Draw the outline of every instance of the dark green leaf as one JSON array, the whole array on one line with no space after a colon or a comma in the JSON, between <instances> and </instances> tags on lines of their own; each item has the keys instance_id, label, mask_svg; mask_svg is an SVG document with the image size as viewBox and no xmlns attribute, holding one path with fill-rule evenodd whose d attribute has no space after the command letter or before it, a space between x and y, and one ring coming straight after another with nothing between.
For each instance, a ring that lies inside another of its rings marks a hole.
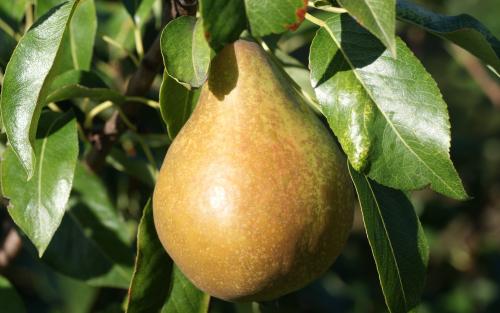
<instances>
[{"instance_id":1,"label":"dark green leaf","mask_svg":"<svg viewBox=\"0 0 500 313\"><path fill-rule=\"evenodd\" d=\"M125 0L123 1L128 12L133 19L135 23L139 25L143 24L146 20L156 0Z\"/></svg>"},{"instance_id":2,"label":"dark green leaf","mask_svg":"<svg viewBox=\"0 0 500 313\"><path fill-rule=\"evenodd\" d=\"M35 171L35 157L32 145L36 131L41 109L47 93L51 76L51 70L57 60L61 45L64 32L67 27L80 0L74 0L60 5L54 8L38 20L22 38L16 48L8 65L7 65L2 92L2 116L8 139L12 147L12 150L19 159L24 170L28 173L28 177L32 177Z\"/></svg>"},{"instance_id":3,"label":"dark green leaf","mask_svg":"<svg viewBox=\"0 0 500 313\"><path fill-rule=\"evenodd\" d=\"M194 313L204 313L208 312L210 299L210 296L197 289L184 275L175 264L172 273L172 285L167 300L160 313L183 313L187 312Z\"/></svg>"},{"instance_id":4,"label":"dark green leaf","mask_svg":"<svg viewBox=\"0 0 500 313\"><path fill-rule=\"evenodd\" d=\"M206 81L211 55L211 50L204 36L202 22L191 16L183 16L170 22L163 31L161 37L161 48L165 66L169 75L181 83L187 84L193 87L199 87Z\"/></svg>"},{"instance_id":5,"label":"dark green leaf","mask_svg":"<svg viewBox=\"0 0 500 313\"><path fill-rule=\"evenodd\" d=\"M465 49L488 64L498 73L500 73L500 41L492 35L490 31L482 24L470 15L464 14L456 16L447 16L431 12L419 6L409 2L398 0L397 5L397 17L401 20L419 26L436 35L452 42Z\"/></svg>"},{"instance_id":6,"label":"dark green leaf","mask_svg":"<svg viewBox=\"0 0 500 313\"><path fill-rule=\"evenodd\" d=\"M247 23L245 11L245 5L244 0L200 0L200 11L203 18L203 23L205 31L205 36L212 47L216 50L220 50L225 45L238 39L240 35L245 28Z\"/></svg>"},{"instance_id":7,"label":"dark green leaf","mask_svg":"<svg viewBox=\"0 0 500 313\"><path fill-rule=\"evenodd\" d=\"M175 137L189 117L196 105L200 94L200 89L195 89L189 90L182 85L178 83L168 75L164 74L159 97L161 115L167 127L168 134L171 140Z\"/></svg>"},{"instance_id":8,"label":"dark green leaf","mask_svg":"<svg viewBox=\"0 0 500 313\"><path fill-rule=\"evenodd\" d=\"M103 286L123 288L127 288L132 274L133 259L127 225L115 210L100 179L92 173L80 163L75 170L73 206L66 213L63 220L43 258L46 263L58 271L73 278L85 281L94 286Z\"/></svg>"},{"instance_id":9,"label":"dark green leaf","mask_svg":"<svg viewBox=\"0 0 500 313\"><path fill-rule=\"evenodd\" d=\"M395 12L396 0L387 0L383 1L375 0L358 0L354 1L350 0L337 0L351 15L355 17L358 22L373 34L391 51L392 55L396 56L396 45L395 26L396 22L395 18L396 14Z\"/></svg>"},{"instance_id":10,"label":"dark green leaf","mask_svg":"<svg viewBox=\"0 0 500 313\"><path fill-rule=\"evenodd\" d=\"M246 12L252 34L259 37L274 33L278 34L286 31L287 30L296 30L300 24L304 19L307 8L308 0L289 0L285 1L265 0L245 0Z\"/></svg>"},{"instance_id":11,"label":"dark green leaf","mask_svg":"<svg viewBox=\"0 0 500 313\"><path fill-rule=\"evenodd\" d=\"M50 112L45 112L40 119L40 127L35 144L36 165L32 179L27 181L22 166L10 147L4 154L1 174L4 196L10 199L10 204L8 210L15 223L22 229L38 249L40 255L42 255L61 222L70 193L78 154L78 142L76 126L76 120L67 114L63 115Z\"/></svg>"},{"instance_id":12,"label":"dark green leaf","mask_svg":"<svg viewBox=\"0 0 500 313\"><path fill-rule=\"evenodd\" d=\"M157 236L154 223L151 201L149 200L144 209L137 236L137 254L134 273L129 291L129 295L127 313L140 313L159 312L166 300L172 267L172 262L162 245Z\"/></svg>"},{"instance_id":13,"label":"dark green leaf","mask_svg":"<svg viewBox=\"0 0 500 313\"><path fill-rule=\"evenodd\" d=\"M311 80L323 112L355 169L366 173L372 178L383 184L394 188L407 190L421 188L429 184L436 191L454 198L463 199L467 197L457 173L449 157L450 139L450 124L446 105L435 82L418 60L399 38L396 42L397 59L392 56L378 40L360 26L346 14L334 16L326 21L326 26L320 29L312 43L310 57Z\"/></svg>"},{"instance_id":14,"label":"dark green leaf","mask_svg":"<svg viewBox=\"0 0 500 313\"><path fill-rule=\"evenodd\" d=\"M1 29L0 30L0 48L1 46L0 53L0 69L5 69L5 68L17 43L16 40L6 33Z\"/></svg>"},{"instance_id":15,"label":"dark green leaf","mask_svg":"<svg viewBox=\"0 0 500 313\"><path fill-rule=\"evenodd\" d=\"M61 101L76 98L81 98L86 97L91 98L97 101L104 101L108 100L118 104L122 103L125 99L121 94L116 91L109 88L98 75L93 72L82 71L78 70L71 70L56 77L51 84L45 102L47 103Z\"/></svg>"},{"instance_id":16,"label":"dark green leaf","mask_svg":"<svg viewBox=\"0 0 500 313\"><path fill-rule=\"evenodd\" d=\"M7 279L0 275L0 293L1 313L22 313L27 312L21 298L15 289L10 283Z\"/></svg>"},{"instance_id":17,"label":"dark green leaf","mask_svg":"<svg viewBox=\"0 0 500 313\"><path fill-rule=\"evenodd\" d=\"M365 227L367 235L375 261L383 293L390 312L395 313L405 313L415 307L419 302L425 283L425 277L429 251L424 232L411 203L403 192L380 185L349 167L350 174L354 182L359 199Z\"/></svg>"},{"instance_id":18,"label":"dark green leaf","mask_svg":"<svg viewBox=\"0 0 500 313\"><path fill-rule=\"evenodd\" d=\"M0 0L0 19L6 22L8 25L16 30L19 28L19 25L24 15L26 6L29 0Z\"/></svg>"}]
</instances>

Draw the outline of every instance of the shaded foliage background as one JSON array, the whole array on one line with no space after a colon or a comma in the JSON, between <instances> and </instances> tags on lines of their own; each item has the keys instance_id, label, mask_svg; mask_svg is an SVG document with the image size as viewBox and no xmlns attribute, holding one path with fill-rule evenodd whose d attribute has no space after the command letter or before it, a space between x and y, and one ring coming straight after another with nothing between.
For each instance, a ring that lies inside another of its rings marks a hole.
<instances>
[{"instance_id":1,"label":"shaded foliage background","mask_svg":"<svg viewBox=\"0 0 500 313\"><path fill-rule=\"evenodd\" d=\"M452 200L427 189L413 193L411 197L428 238L431 252L426 286L419 312L497 312L500 307L500 85L481 63L467 53L415 27L400 24L398 32L436 80L448 105L452 127L452 158L468 193L474 198L464 202ZM325 276L304 289L272 302L262 304L260 311L268 312L382 312L386 310L375 267L358 209L353 232L343 253ZM106 161L100 175L112 205L125 217L122 226L124 238L112 238L118 242L127 243L133 250L134 233L144 205L152 192L152 171L147 164L152 159L159 166L170 141L166 135L159 112L147 106L141 106L136 115L141 117L134 121L138 131L127 131ZM31 242L22 236L22 250L12 264L1 272L17 289L28 312L122 312L126 293L124 289L92 286L54 271L51 266L56 260L50 260L50 253L41 260ZM120 1L96 1L98 16L98 26L93 64L106 82L120 91L125 90L126 80L135 68L134 60L123 50L106 42L105 36L113 38L129 51L134 51L133 22ZM469 13L482 21L495 34L500 34L497 0L448 0L420 2L437 12L449 14ZM309 23L304 23L294 35L270 36L264 39L271 46L277 45L306 66L310 40L314 34ZM213 299L210 312L250 312L252 306L231 304ZM159 17L144 21L144 45L146 49L153 43ZM111 113L111 109L95 117L93 127L100 130ZM9 218L6 209L0 208L1 238L5 237L4 230ZM157 100L161 79L158 75L148 97ZM92 216L77 205L70 210L92 222ZM4 282L0 281L0 306L9 295L3 292ZM124 250L122 264L126 268L131 262ZM86 114L76 111L77 118L83 125ZM95 107L96 103L81 101L80 107ZM84 241L75 241L76 249L84 245ZM303 73L297 70L295 79L300 80ZM84 263L75 265L77 271L84 268ZM62 102L61 109L72 104ZM293 68L288 71L294 76Z\"/></svg>"}]
</instances>

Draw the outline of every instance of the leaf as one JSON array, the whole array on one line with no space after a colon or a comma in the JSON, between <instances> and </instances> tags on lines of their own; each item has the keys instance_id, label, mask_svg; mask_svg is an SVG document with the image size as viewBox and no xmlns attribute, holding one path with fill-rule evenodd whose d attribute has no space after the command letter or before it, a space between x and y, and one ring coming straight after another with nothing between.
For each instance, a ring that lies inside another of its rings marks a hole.
<instances>
[{"instance_id":1,"label":"leaf","mask_svg":"<svg viewBox=\"0 0 500 313\"><path fill-rule=\"evenodd\" d=\"M0 46L2 47L0 50L0 69L4 69L8 62L15 47L17 43L16 40L6 33L0 28Z\"/></svg>"},{"instance_id":2,"label":"leaf","mask_svg":"<svg viewBox=\"0 0 500 313\"><path fill-rule=\"evenodd\" d=\"M87 97L99 101L110 101L119 104L125 101L125 98L118 92L109 88L96 73L92 72L76 70L71 70L56 76L51 84L45 103L55 102L77 98Z\"/></svg>"},{"instance_id":3,"label":"leaf","mask_svg":"<svg viewBox=\"0 0 500 313\"><path fill-rule=\"evenodd\" d=\"M164 29L161 36L161 49L165 66L169 75L181 83L187 84L193 87L199 87L206 81L211 55L211 51L209 46L204 37L202 22L191 16L182 16L170 22Z\"/></svg>"},{"instance_id":4,"label":"leaf","mask_svg":"<svg viewBox=\"0 0 500 313\"><path fill-rule=\"evenodd\" d=\"M182 85L178 83L168 75L164 74L159 97L161 115L167 127L169 138L173 140L187 120L194 109L197 103L200 93L200 89L195 89L189 90Z\"/></svg>"},{"instance_id":5,"label":"leaf","mask_svg":"<svg viewBox=\"0 0 500 313\"><path fill-rule=\"evenodd\" d=\"M123 0L125 6L128 12L136 24L139 25L144 24L149 14L153 7L155 0Z\"/></svg>"},{"instance_id":6,"label":"leaf","mask_svg":"<svg viewBox=\"0 0 500 313\"><path fill-rule=\"evenodd\" d=\"M410 202L403 192L380 185L355 171L352 167L349 167L350 174L354 182L359 199L364 222L367 235L375 261L382 289L389 311L393 313L408 312L418 304L425 284L425 277L429 251L426 240L425 234Z\"/></svg>"},{"instance_id":7,"label":"leaf","mask_svg":"<svg viewBox=\"0 0 500 313\"><path fill-rule=\"evenodd\" d=\"M389 187L406 190L421 188L429 184L436 191L456 199L465 199L467 196L449 156L450 140L450 124L446 105L435 82L418 60L399 38L396 42L398 59L392 56L377 39L367 32L346 14L336 15L325 21L325 26L320 29L312 42L310 56L311 80L323 113L327 118L330 126L338 138L352 165L356 170L364 172L371 178Z\"/></svg>"},{"instance_id":8,"label":"leaf","mask_svg":"<svg viewBox=\"0 0 500 313\"><path fill-rule=\"evenodd\" d=\"M29 0L0 0L0 19L6 22L8 25L16 30L19 28L19 25L24 15L26 6Z\"/></svg>"},{"instance_id":9,"label":"leaf","mask_svg":"<svg viewBox=\"0 0 500 313\"><path fill-rule=\"evenodd\" d=\"M200 0L200 11L203 18L203 24L205 31L205 36L212 47L217 51L221 49L227 44L233 42L238 39L243 30L245 29L247 24L244 0Z\"/></svg>"},{"instance_id":10,"label":"leaf","mask_svg":"<svg viewBox=\"0 0 500 313\"><path fill-rule=\"evenodd\" d=\"M396 0L387 0L383 1L375 0L358 0L354 1L350 0L338 0L339 4L343 7L364 27L377 37L391 52L393 56L396 56L396 43L395 28L396 22L395 18L396 14L395 12Z\"/></svg>"},{"instance_id":11,"label":"leaf","mask_svg":"<svg viewBox=\"0 0 500 313\"><path fill-rule=\"evenodd\" d=\"M160 313L183 313L187 312L198 313L204 313L208 312L210 300L210 296L197 289L184 275L175 264L172 273L172 284L167 301L163 307Z\"/></svg>"},{"instance_id":12,"label":"leaf","mask_svg":"<svg viewBox=\"0 0 500 313\"><path fill-rule=\"evenodd\" d=\"M170 275L172 271L172 261L164 249L157 236L154 223L151 200L148 200L143 212L137 235L137 254L134 273L129 290L127 313L140 313L159 312L166 300L168 291L167 287L170 281Z\"/></svg>"},{"instance_id":13,"label":"leaf","mask_svg":"<svg viewBox=\"0 0 500 313\"><path fill-rule=\"evenodd\" d=\"M67 27L80 0L74 0L60 5L54 8L38 20L22 38L14 51L6 70L2 92L2 116L8 139L12 147L12 150L21 162L22 166L30 179L34 174L36 161L32 145L36 131L41 110L48 88L51 76L51 70L57 60L64 32Z\"/></svg>"},{"instance_id":14,"label":"leaf","mask_svg":"<svg viewBox=\"0 0 500 313\"><path fill-rule=\"evenodd\" d=\"M76 167L75 173L73 203L65 215L62 222L46 252L42 260L57 271L72 278L84 281L93 286L100 286L120 288L127 288L132 274L133 258L127 228L127 224L123 221L114 208L101 181L92 173L81 164Z\"/></svg>"},{"instance_id":15,"label":"leaf","mask_svg":"<svg viewBox=\"0 0 500 313\"><path fill-rule=\"evenodd\" d=\"M41 256L50 242L62 219L72 186L74 171L78 155L78 142L76 126L76 120L69 114L57 114L53 112L45 112L40 119L40 128L35 144L36 165L32 179L27 181L22 166L11 148L7 149L3 156L1 175L3 192L5 197L9 198L10 202L8 210L14 221L33 242Z\"/></svg>"},{"instance_id":16,"label":"leaf","mask_svg":"<svg viewBox=\"0 0 500 313\"><path fill-rule=\"evenodd\" d=\"M278 34L286 31L287 30L296 30L303 20L304 20L308 2L307 0L289 0L285 1L265 0L245 0L246 12L252 34L258 37L264 36L273 33Z\"/></svg>"},{"instance_id":17,"label":"leaf","mask_svg":"<svg viewBox=\"0 0 500 313\"><path fill-rule=\"evenodd\" d=\"M415 4L405 1L397 0L397 16L399 20L410 23L423 28L433 34L450 41L465 49L489 65L498 72L500 72L500 41L492 35L490 31L482 24L470 15L464 14L456 16L446 16L429 11Z\"/></svg>"},{"instance_id":18,"label":"leaf","mask_svg":"<svg viewBox=\"0 0 500 313\"><path fill-rule=\"evenodd\" d=\"M58 59L56 73L58 74L73 69L89 70L91 63L95 38L97 27L97 21L96 10L94 0L81 0L68 27L64 34ZM66 0L43 0L37 2L36 12L38 17L44 14L53 7L66 2Z\"/></svg>"},{"instance_id":19,"label":"leaf","mask_svg":"<svg viewBox=\"0 0 500 313\"><path fill-rule=\"evenodd\" d=\"M0 302L2 305L2 313L22 313L26 312L26 310L22 300L19 294L6 278L0 275Z\"/></svg>"}]
</instances>

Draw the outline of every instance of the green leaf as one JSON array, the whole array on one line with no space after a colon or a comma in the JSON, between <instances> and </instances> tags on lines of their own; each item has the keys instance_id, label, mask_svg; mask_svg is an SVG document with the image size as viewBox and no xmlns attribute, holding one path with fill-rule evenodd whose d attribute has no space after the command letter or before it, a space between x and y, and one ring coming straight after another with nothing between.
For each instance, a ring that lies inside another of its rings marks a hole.
<instances>
[{"instance_id":1,"label":"green leaf","mask_svg":"<svg viewBox=\"0 0 500 313\"><path fill-rule=\"evenodd\" d=\"M129 290L127 313L140 313L159 312L166 300L168 291L168 287L170 280L170 275L172 271L172 261L164 249L157 236L154 223L151 201L149 199L143 211L137 237L137 254L134 273Z\"/></svg>"},{"instance_id":2,"label":"green leaf","mask_svg":"<svg viewBox=\"0 0 500 313\"><path fill-rule=\"evenodd\" d=\"M274 33L278 34L286 31L287 30L293 30L297 29L304 19L307 8L308 0L289 0L285 1L265 0L245 0L246 12L252 34L259 37Z\"/></svg>"},{"instance_id":3,"label":"green leaf","mask_svg":"<svg viewBox=\"0 0 500 313\"><path fill-rule=\"evenodd\" d=\"M139 25L144 24L152 9L155 2L155 0L123 0L125 6L128 12L133 19L136 24Z\"/></svg>"},{"instance_id":4,"label":"green leaf","mask_svg":"<svg viewBox=\"0 0 500 313\"><path fill-rule=\"evenodd\" d=\"M210 44L215 50L219 50L227 44L236 41L242 32L246 27L247 22L246 17L244 0L200 0L200 11L203 18L203 24L205 31L205 36Z\"/></svg>"},{"instance_id":5,"label":"green leaf","mask_svg":"<svg viewBox=\"0 0 500 313\"><path fill-rule=\"evenodd\" d=\"M425 284L425 277L429 251L424 232L411 203L403 192L380 185L349 167L349 170L357 191L364 223L367 235L375 261L383 293L390 312L395 313L404 313L409 311L418 304Z\"/></svg>"},{"instance_id":6,"label":"green leaf","mask_svg":"<svg viewBox=\"0 0 500 313\"><path fill-rule=\"evenodd\" d=\"M0 276L0 302L2 306L2 313L22 313L26 312L25 307L21 298L15 289L5 277Z\"/></svg>"},{"instance_id":7,"label":"green leaf","mask_svg":"<svg viewBox=\"0 0 500 313\"><path fill-rule=\"evenodd\" d=\"M467 197L457 173L450 159L449 153L450 143L450 124L446 105L435 82L418 60L399 38L396 42L397 59L392 56L378 40L360 26L346 14L332 16L318 32L312 43L310 55L311 81L324 114L355 169L363 172L380 183L393 188L407 190L421 188L429 184L436 191L454 198L463 199Z\"/></svg>"},{"instance_id":8,"label":"green leaf","mask_svg":"<svg viewBox=\"0 0 500 313\"><path fill-rule=\"evenodd\" d=\"M29 0L0 0L0 19L6 22L8 25L16 30L19 28L21 22L24 15L26 6Z\"/></svg>"},{"instance_id":9,"label":"green leaf","mask_svg":"<svg viewBox=\"0 0 500 313\"><path fill-rule=\"evenodd\" d=\"M110 101L119 104L125 101L125 98L118 92L109 88L96 73L92 72L76 70L71 70L57 76L51 84L45 103L55 102L77 98L87 97L99 101Z\"/></svg>"},{"instance_id":10,"label":"green leaf","mask_svg":"<svg viewBox=\"0 0 500 313\"><path fill-rule=\"evenodd\" d=\"M128 288L132 273L133 257L127 225L115 210L100 179L92 173L80 163L75 170L73 203L71 207L66 213L60 226L46 252L42 260L57 271L72 278L84 281L93 286L101 286L121 288Z\"/></svg>"},{"instance_id":11,"label":"green leaf","mask_svg":"<svg viewBox=\"0 0 500 313\"><path fill-rule=\"evenodd\" d=\"M210 300L210 296L197 289L184 275L175 264L172 273L172 284L168 298L160 313L183 313L187 312L198 313L204 313L208 312Z\"/></svg>"},{"instance_id":12,"label":"green leaf","mask_svg":"<svg viewBox=\"0 0 500 313\"><path fill-rule=\"evenodd\" d=\"M184 124L188 119L191 113L194 109L197 103L200 93L200 89L195 89L189 90L182 85L178 83L168 75L164 74L159 97L161 115L167 127L169 138L173 140Z\"/></svg>"},{"instance_id":13,"label":"green leaf","mask_svg":"<svg viewBox=\"0 0 500 313\"><path fill-rule=\"evenodd\" d=\"M407 22L423 28L433 34L450 41L465 49L488 64L498 73L500 73L500 41L492 35L490 31L482 24L470 15L464 14L456 16L447 16L431 12L419 6L409 2L398 0L397 5L397 16L399 20Z\"/></svg>"},{"instance_id":14,"label":"green leaf","mask_svg":"<svg viewBox=\"0 0 500 313\"><path fill-rule=\"evenodd\" d=\"M74 0L60 5L54 8L38 20L22 38L14 51L6 70L2 92L2 102L1 106L2 116L8 139L12 147L12 150L21 162L22 166L30 178L34 175L36 162L32 144L34 139L41 110L51 78L51 71L58 58L64 32L67 27L80 0Z\"/></svg>"},{"instance_id":15,"label":"green leaf","mask_svg":"<svg viewBox=\"0 0 500 313\"><path fill-rule=\"evenodd\" d=\"M22 166L11 148L7 149L3 156L1 175L3 192L5 197L9 198L10 202L8 210L15 223L22 229L38 249L39 255L42 255L61 222L70 193L78 154L78 142L76 126L76 120L69 114L57 114L53 112L45 112L40 119L40 127L35 145L36 164L32 180L26 181L26 176Z\"/></svg>"},{"instance_id":16,"label":"green leaf","mask_svg":"<svg viewBox=\"0 0 500 313\"><path fill-rule=\"evenodd\" d=\"M396 43L395 28L396 22L395 18L396 14L395 12L396 0L387 0L383 1L375 0L338 0L339 3L364 27L377 37L391 52L393 56L396 56Z\"/></svg>"},{"instance_id":17,"label":"green leaf","mask_svg":"<svg viewBox=\"0 0 500 313\"><path fill-rule=\"evenodd\" d=\"M73 69L89 70L91 63L97 26L97 21L96 10L94 0L81 0L68 27L64 34L58 59L56 72L61 73ZM38 0L36 10L38 16L44 14L53 7L66 2L66 0Z\"/></svg>"},{"instance_id":18,"label":"green leaf","mask_svg":"<svg viewBox=\"0 0 500 313\"><path fill-rule=\"evenodd\" d=\"M200 87L206 80L211 57L211 50L204 36L202 22L191 16L182 16L170 22L164 29L161 36L161 47L164 63L167 71L169 75L181 83L187 84L193 87Z\"/></svg>"},{"instance_id":19,"label":"green leaf","mask_svg":"<svg viewBox=\"0 0 500 313\"><path fill-rule=\"evenodd\" d=\"M17 43L16 40L6 33L1 29L0 30L0 47L2 47L0 50L0 69L5 69L5 65L6 66Z\"/></svg>"}]
</instances>

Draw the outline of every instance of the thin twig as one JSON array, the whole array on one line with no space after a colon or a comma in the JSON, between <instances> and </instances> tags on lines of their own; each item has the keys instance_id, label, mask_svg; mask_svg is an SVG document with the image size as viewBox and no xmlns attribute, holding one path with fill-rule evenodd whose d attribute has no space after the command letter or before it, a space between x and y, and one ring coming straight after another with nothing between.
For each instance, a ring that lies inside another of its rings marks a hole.
<instances>
[{"instance_id":1,"label":"thin twig","mask_svg":"<svg viewBox=\"0 0 500 313\"><path fill-rule=\"evenodd\" d=\"M107 156L110 152L113 146L127 128L127 123L123 120L122 116L132 117L138 115L138 110L139 106L136 101L126 101L122 106L121 111L115 111L111 117L106 122L103 129L100 133L96 134L91 137L92 149L86 156L85 162L88 167L95 172L98 172L105 162ZM155 41L145 54L136 71L129 81L125 95L127 97L140 97L145 95L149 90L155 77L162 68L162 57L160 49L160 35L159 33ZM196 15L197 0L171 0L171 2L166 4L163 25L164 25L174 18L181 15Z\"/></svg>"}]
</instances>

